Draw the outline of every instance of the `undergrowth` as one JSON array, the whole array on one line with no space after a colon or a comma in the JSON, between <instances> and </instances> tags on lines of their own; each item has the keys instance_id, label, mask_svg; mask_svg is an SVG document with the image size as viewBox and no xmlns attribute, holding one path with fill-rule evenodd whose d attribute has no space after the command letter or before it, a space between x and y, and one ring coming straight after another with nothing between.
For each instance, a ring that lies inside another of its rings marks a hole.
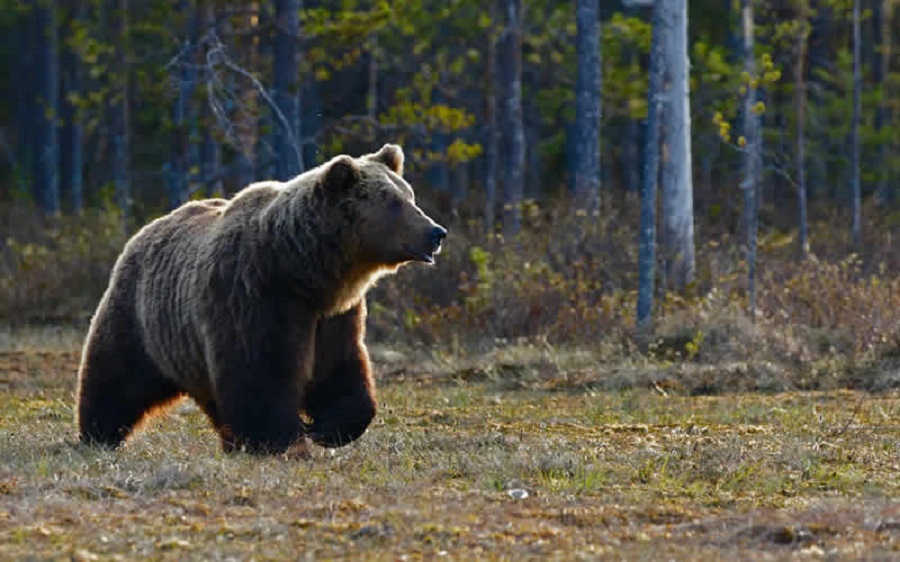
<instances>
[{"instance_id":1,"label":"undergrowth","mask_svg":"<svg viewBox=\"0 0 900 562\"><path fill-rule=\"evenodd\" d=\"M589 349L598 360L641 357L659 362L690 365L766 361L813 376L858 368L900 356L900 258L891 240L898 229L896 218L875 208L867 209L863 246L854 252L838 224L842 217L830 216L811 226L812 253L800 260L794 233L763 227L759 242L758 308L754 316L748 315L744 256L740 239L721 225L697 223L696 279L683 295L665 291L661 282L657 292L653 338L648 346L636 346L634 333L637 286L636 206L626 203L605 210L601 219L573 225L559 207L524 206L525 227L517 237L487 236L477 221L456 222L435 268L408 266L396 276L382 280L370 295L369 339L384 344L468 358L510 344ZM107 284L109 271L126 240L117 211L107 209L51 221L39 219L30 208L6 208L7 227L0 227L0 316L12 324L71 321L83 327Z\"/></svg>"}]
</instances>

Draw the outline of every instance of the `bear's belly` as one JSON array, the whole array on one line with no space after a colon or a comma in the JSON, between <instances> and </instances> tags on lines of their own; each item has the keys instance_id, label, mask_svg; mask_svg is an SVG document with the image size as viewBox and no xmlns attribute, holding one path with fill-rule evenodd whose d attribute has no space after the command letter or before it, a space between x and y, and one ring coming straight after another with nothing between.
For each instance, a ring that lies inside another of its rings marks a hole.
<instances>
[{"instance_id":1,"label":"bear's belly","mask_svg":"<svg viewBox=\"0 0 900 562\"><path fill-rule=\"evenodd\" d=\"M153 284L152 290L144 292L138 299L139 321L146 351L163 375L177 384L190 394L198 398L209 393L210 382L201 341L201 335L195 319L196 313L193 280L186 274L168 276L160 276Z\"/></svg>"}]
</instances>

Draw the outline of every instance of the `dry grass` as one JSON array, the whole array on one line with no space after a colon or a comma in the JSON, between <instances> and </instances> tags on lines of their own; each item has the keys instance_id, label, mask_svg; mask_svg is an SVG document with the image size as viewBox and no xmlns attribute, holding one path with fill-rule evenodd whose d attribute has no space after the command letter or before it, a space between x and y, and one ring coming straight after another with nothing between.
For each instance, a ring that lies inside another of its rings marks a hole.
<instances>
[{"instance_id":1,"label":"dry grass","mask_svg":"<svg viewBox=\"0 0 900 562\"><path fill-rule=\"evenodd\" d=\"M212 430L191 402L184 402L149 422L120 452L104 452L75 445L72 405L78 354L75 347L37 350L25 341L0 354L0 559L286 560L304 558L386 560L431 558L476 559L780 560L810 558L889 560L900 557L900 400L900 393L869 394L856 391L742 393L696 396L658 380L628 385L602 384L616 375L584 354L547 351L529 363L521 352L501 351L455 370L450 359L419 367L384 352L375 355L396 361L380 375L382 410L374 427L356 444L331 454L318 448L308 462L222 455Z\"/></svg>"}]
</instances>

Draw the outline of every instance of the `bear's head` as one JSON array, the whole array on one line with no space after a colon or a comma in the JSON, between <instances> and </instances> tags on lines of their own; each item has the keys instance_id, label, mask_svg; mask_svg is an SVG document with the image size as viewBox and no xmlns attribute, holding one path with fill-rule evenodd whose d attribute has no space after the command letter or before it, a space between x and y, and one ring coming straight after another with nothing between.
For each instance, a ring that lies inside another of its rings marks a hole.
<instances>
[{"instance_id":1,"label":"bear's head","mask_svg":"<svg viewBox=\"0 0 900 562\"><path fill-rule=\"evenodd\" d=\"M327 206L338 214L340 223L351 230L350 234L357 259L372 266L394 268L408 262L416 261L432 264L448 231L424 213L416 204L412 188L403 177L404 153L398 145L385 144L379 151L357 158L344 155L336 157L322 167L318 189L322 189Z\"/></svg>"}]
</instances>

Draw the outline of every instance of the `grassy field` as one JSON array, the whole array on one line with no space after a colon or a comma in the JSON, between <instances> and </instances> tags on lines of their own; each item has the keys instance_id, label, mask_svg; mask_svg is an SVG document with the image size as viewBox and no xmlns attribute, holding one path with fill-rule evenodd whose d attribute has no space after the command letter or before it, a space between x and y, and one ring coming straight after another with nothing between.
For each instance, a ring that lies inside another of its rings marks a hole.
<instances>
[{"instance_id":1,"label":"grassy field","mask_svg":"<svg viewBox=\"0 0 900 562\"><path fill-rule=\"evenodd\" d=\"M332 453L316 448L310 461L222 455L211 426L187 400L149 421L122 451L104 452L76 445L72 410L78 354L78 334L56 333L31 340L0 332L0 479L0 559L159 560L433 559L660 560L900 559L900 393L869 394L851 390L727 393L696 396L664 384L605 385L604 365L577 376L482 363L480 368L436 369L402 363L380 364L380 417L359 443Z\"/></svg>"}]
</instances>

